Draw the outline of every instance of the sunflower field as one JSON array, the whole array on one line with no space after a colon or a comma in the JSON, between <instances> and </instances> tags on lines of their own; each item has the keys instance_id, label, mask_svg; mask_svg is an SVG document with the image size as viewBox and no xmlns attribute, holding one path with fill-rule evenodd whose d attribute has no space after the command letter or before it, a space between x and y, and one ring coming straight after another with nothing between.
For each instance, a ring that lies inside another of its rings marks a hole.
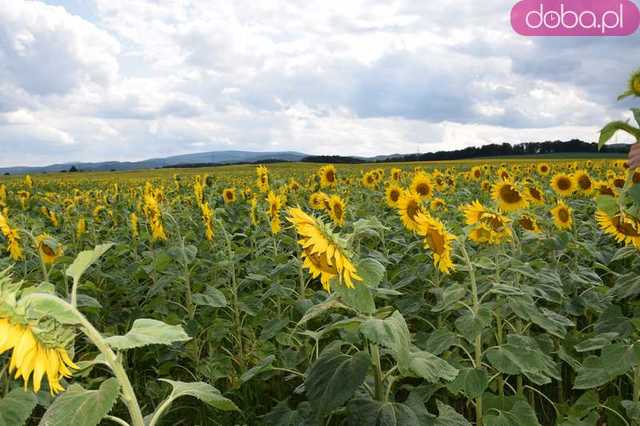
<instances>
[{"instance_id":1,"label":"sunflower field","mask_svg":"<svg viewBox=\"0 0 640 426\"><path fill-rule=\"evenodd\" d=\"M532 159L374 165L336 165L283 164L119 173L74 173L34 176L4 176L0 181L0 425L89 426L104 424L139 426L192 425L515 426L558 425L563 426L640 425L640 171L631 170L623 159L596 157L589 159ZM602 128L601 145L621 130L640 140L640 129L619 120ZM640 76L637 72L624 96L640 96ZM640 110L631 111L640 125Z\"/></svg>"}]
</instances>

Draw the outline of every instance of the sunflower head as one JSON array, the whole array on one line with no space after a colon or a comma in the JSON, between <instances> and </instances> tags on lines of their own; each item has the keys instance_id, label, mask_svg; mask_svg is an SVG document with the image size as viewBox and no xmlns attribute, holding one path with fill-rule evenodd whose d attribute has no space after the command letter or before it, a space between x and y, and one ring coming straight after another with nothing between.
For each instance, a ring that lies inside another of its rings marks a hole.
<instances>
[{"instance_id":1,"label":"sunflower head","mask_svg":"<svg viewBox=\"0 0 640 426\"><path fill-rule=\"evenodd\" d=\"M493 188L492 195L498 206L503 211L508 212L526 208L529 204L525 194L519 190L511 180L502 180L495 184Z\"/></svg>"},{"instance_id":2,"label":"sunflower head","mask_svg":"<svg viewBox=\"0 0 640 426\"><path fill-rule=\"evenodd\" d=\"M640 219L627 213L617 212L615 214L611 215L604 211L598 210L596 213L596 220L599 226L605 233L614 237L617 242L633 246L640 249Z\"/></svg>"},{"instance_id":3,"label":"sunflower head","mask_svg":"<svg viewBox=\"0 0 640 426\"><path fill-rule=\"evenodd\" d=\"M425 173L420 172L416 174L413 178L410 187L411 192L419 196L423 200L431 197L433 193L433 184L431 178Z\"/></svg>"},{"instance_id":4,"label":"sunflower head","mask_svg":"<svg viewBox=\"0 0 640 426\"><path fill-rule=\"evenodd\" d=\"M57 259L63 255L64 251L63 247L57 240L50 236L46 234L42 234L36 237L36 246L39 253L45 264L53 264Z\"/></svg>"},{"instance_id":5,"label":"sunflower head","mask_svg":"<svg viewBox=\"0 0 640 426\"><path fill-rule=\"evenodd\" d=\"M443 223L427 214L423 213L418 213L416 217L417 229L417 234L423 236L425 248L429 248L432 252L434 265L442 272L447 274L455 268L451 258L452 249L451 242L457 238L447 231Z\"/></svg>"},{"instance_id":6,"label":"sunflower head","mask_svg":"<svg viewBox=\"0 0 640 426\"><path fill-rule=\"evenodd\" d=\"M635 71L630 78L629 83L629 91L634 95L638 97L640 97L640 69L636 71Z\"/></svg>"},{"instance_id":7,"label":"sunflower head","mask_svg":"<svg viewBox=\"0 0 640 426\"><path fill-rule=\"evenodd\" d=\"M398 184L392 183L386 188L385 193L386 202L388 206L393 208L397 207L400 198L402 194L403 190Z\"/></svg>"},{"instance_id":8,"label":"sunflower head","mask_svg":"<svg viewBox=\"0 0 640 426\"><path fill-rule=\"evenodd\" d=\"M434 211L447 211L447 206L446 202L442 198L436 197L430 203L430 209Z\"/></svg>"},{"instance_id":9,"label":"sunflower head","mask_svg":"<svg viewBox=\"0 0 640 426\"><path fill-rule=\"evenodd\" d=\"M518 225L522 228L526 230L534 233L538 233L540 232L540 228L536 220L533 216L525 214L521 216L518 220Z\"/></svg>"},{"instance_id":10,"label":"sunflower head","mask_svg":"<svg viewBox=\"0 0 640 426\"><path fill-rule=\"evenodd\" d=\"M573 221L572 216L572 209L568 206L562 201L559 201L555 208L550 210L555 226L559 229L568 229L572 228Z\"/></svg>"},{"instance_id":11,"label":"sunflower head","mask_svg":"<svg viewBox=\"0 0 640 426\"><path fill-rule=\"evenodd\" d=\"M344 200L340 196L336 195L332 195L329 200L329 207L328 212L335 225L342 226L345 222L345 214L346 204Z\"/></svg>"},{"instance_id":12,"label":"sunflower head","mask_svg":"<svg viewBox=\"0 0 640 426\"><path fill-rule=\"evenodd\" d=\"M225 204L230 204L235 202L236 200L236 192L235 188L227 188L223 190L223 199Z\"/></svg>"},{"instance_id":13,"label":"sunflower head","mask_svg":"<svg viewBox=\"0 0 640 426\"><path fill-rule=\"evenodd\" d=\"M312 193L309 199L309 203L312 208L316 210L321 210L325 209L325 207L329 199L329 196L323 192L316 192Z\"/></svg>"},{"instance_id":14,"label":"sunflower head","mask_svg":"<svg viewBox=\"0 0 640 426\"><path fill-rule=\"evenodd\" d=\"M590 194L593 190L594 185L592 180L589 174L586 170L579 170L575 172L574 177L576 182L577 188L580 192L586 195Z\"/></svg>"},{"instance_id":15,"label":"sunflower head","mask_svg":"<svg viewBox=\"0 0 640 426\"><path fill-rule=\"evenodd\" d=\"M554 175L551 182L551 186L555 193L563 197L567 197L573 194L576 190L577 186L575 178L571 175L566 174L562 173L557 173L559 174Z\"/></svg>"},{"instance_id":16,"label":"sunflower head","mask_svg":"<svg viewBox=\"0 0 640 426\"><path fill-rule=\"evenodd\" d=\"M337 174L335 166L331 165L327 165L320 168L319 173L321 187L325 188L326 187L335 187L337 182Z\"/></svg>"},{"instance_id":17,"label":"sunflower head","mask_svg":"<svg viewBox=\"0 0 640 426\"><path fill-rule=\"evenodd\" d=\"M551 170L549 164L542 162L544 163L539 163L537 166L537 171L539 175L545 176L549 174Z\"/></svg>"},{"instance_id":18,"label":"sunflower head","mask_svg":"<svg viewBox=\"0 0 640 426\"><path fill-rule=\"evenodd\" d=\"M410 191L405 191L400 197L398 201L398 212L405 227L411 231L417 231L418 227L418 223L416 222L416 218L419 213L423 213L422 198L418 195Z\"/></svg>"},{"instance_id":19,"label":"sunflower head","mask_svg":"<svg viewBox=\"0 0 640 426\"><path fill-rule=\"evenodd\" d=\"M351 253L348 249L345 240L332 232L330 228L321 221L305 213L299 208L289 208L287 220L293 224L300 238L299 243L303 251L302 258L304 267L312 274L313 278L319 278L323 286L327 291L331 291L331 283L336 280L348 288L354 288L354 281L361 281L353 262Z\"/></svg>"}]
</instances>

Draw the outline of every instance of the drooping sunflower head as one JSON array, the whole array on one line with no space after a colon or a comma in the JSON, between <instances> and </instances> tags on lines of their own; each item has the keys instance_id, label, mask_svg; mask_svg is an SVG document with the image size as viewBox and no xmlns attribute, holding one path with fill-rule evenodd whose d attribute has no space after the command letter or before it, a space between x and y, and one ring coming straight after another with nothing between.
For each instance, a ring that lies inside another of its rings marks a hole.
<instances>
[{"instance_id":1,"label":"drooping sunflower head","mask_svg":"<svg viewBox=\"0 0 640 426\"><path fill-rule=\"evenodd\" d=\"M345 221L345 212L346 204L344 200L340 196L336 195L332 195L329 200L329 215L333 221L336 225L340 226L344 225Z\"/></svg>"},{"instance_id":2,"label":"drooping sunflower head","mask_svg":"<svg viewBox=\"0 0 640 426\"><path fill-rule=\"evenodd\" d=\"M572 214L572 209L568 206L562 201L558 201L557 206L550 210L555 226L559 229L570 229L573 223Z\"/></svg>"},{"instance_id":3,"label":"drooping sunflower head","mask_svg":"<svg viewBox=\"0 0 640 426\"><path fill-rule=\"evenodd\" d=\"M605 233L614 237L617 242L635 246L635 247L640 249L640 220L637 218L627 213L618 212L614 215L610 215L601 210L597 210L595 217L599 226Z\"/></svg>"},{"instance_id":4,"label":"drooping sunflower head","mask_svg":"<svg viewBox=\"0 0 640 426\"><path fill-rule=\"evenodd\" d=\"M388 206L393 208L397 207L400 198L402 194L403 190L398 184L392 182L386 189L385 194L386 202Z\"/></svg>"},{"instance_id":5,"label":"drooping sunflower head","mask_svg":"<svg viewBox=\"0 0 640 426\"><path fill-rule=\"evenodd\" d=\"M63 255L64 251L63 246L57 240L50 236L46 234L42 234L37 236L35 240L37 249L41 257L45 264L53 264L57 259Z\"/></svg>"},{"instance_id":6,"label":"drooping sunflower head","mask_svg":"<svg viewBox=\"0 0 640 426\"><path fill-rule=\"evenodd\" d=\"M529 204L525 194L519 190L511 180L503 180L496 183L493 188L492 197L500 209L506 212L515 211L521 209L526 208Z\"/></svg>"},{"instance_id":7,"label":"drooping sunflower head","mask_svg":"<svg viewBox=\"0 0 640 426\"><path fill-rule=\"evenodd\" d=\"M528 197L531 203L535 204L540 205L544 204L544 195L541 189L536 186L532 185L531 185L527 187L527 189Z\"/></svg>"},{"instance_id":8,"label":"drooping sunflower head","mask_svg":"<svg viewBox=\"0 0 640 426\"><path fill-rule=\"evenodd\" d=\"M418 195L410 191L405 191L400 197L398 201L398 212L405 227L410 231L415 231L419 228L416 219L418 213L423 213L422 198Z\"/></svg>"},{"instance_id":9,"label":"drooping sunflower head","mask_svg":"<svg viewBox=\"0 0 640 426\"><path fill-rule=\"evenodd\" d=\"M473 203L461 206L462 211L465 216L465 224L473 226L469 234L471 240L481 243L498 244L511 237L510 219L496 211L492 211L483 206L477 199Z\"/></svg>"},{"instance_id":10,"label":"drooping sunflower head","mask_svg":"<svg viewBox=\"0 0 640 426\"><path fill-rule=\"evenodd\" d=\"M451 258L452 249L451 244L456 238L454 235L448 232L441 221L424 213L418 213L416 217L416 222L418 225L417 234L423 236L425 248L429 248L432 252L434 265L442 272L448 274L455 267Z\"/></svg>"},{"instance_id":11,"label":"drooping sunflower head","mask_svg":"<svg viewBox=\"0 0 640 426\"><path fill-rule=\"evenodd\" d=\"M563 197L568 197L576 191L577 187L576 182L573 176L563 173L559 173L554 175L551 182L551 187L555 193Z\"/></svg>"},{"instance_id":12,"label":"drooping sunflower head","mask_svg":"<svg viewBox=\"0 0 640 426\"><path fill-rule=\"evenodd\" d=\"M354 266L351 253L346 246L345 242L328 227L318 219L306 214L299 208L290 208L288 212L288 219L294 226L300 238L299 243L303 250L303 265L315 278L319 277L323 286L327 291L331 291L331 281L336 279L342 284L349 288L354 288L354 281L361 281Z\"/></svg>"},{"instance_id":13,"label":"drooping sunflower head","mask_svg":"<svg viewBox=\"0 0 640 426\"><path fill-rule=\"evenodd\" d=\"M425 173L417 173L413 178L410 187L411 192L419 196L423 200L431 197L433 193L433 184L431 178Z\"/></svg>"},{"instance_id":14,"label":"drooping sunflower head","mask_svg":"<svg viewBox=\"0 0 640 426\"><path fill-rule=\"evenodd\" d=\"M326 187L335 187L337 180L337 173L336 169L334 165L327 165L320 168L318 174L319 174L321 187L325 188Z\"/></svg>"},{"instance_id":15,"label":"drooping sunflower head","mask_svg":"<svg viewBox=\"0 0 640 426\"><path fill-rule=\"evenodd\" d=\"M598 181L594 182L594 187L598 194L601 195L609 195L615 197L617 196L617 192L616 188L607 181L602 180L604 181Z\"/></svg>"},{"instance_id":16,"label":"drooping sunflower head","mask_svg":"<svg viewBox=\"0 0 640 426\"><path fill-rule=\"evenodd\" d=\"M223 191L223 199L225 204L230 204L235 202L237 198L236 197L236 189L234 188L225 188Z\"/></svg>"},{"instance_id":17,"label":"drooping sunflower head","mask_svg":"<svg viewBox=\"0 0 640 426\"><path fill-rule=\"evenodd\" d=\"M460 207L465 217L465 223L468 225L472 225L478 223L483 215L488 211L477 199L471 203L464 205Z\"/></svg>"}]
</instances>

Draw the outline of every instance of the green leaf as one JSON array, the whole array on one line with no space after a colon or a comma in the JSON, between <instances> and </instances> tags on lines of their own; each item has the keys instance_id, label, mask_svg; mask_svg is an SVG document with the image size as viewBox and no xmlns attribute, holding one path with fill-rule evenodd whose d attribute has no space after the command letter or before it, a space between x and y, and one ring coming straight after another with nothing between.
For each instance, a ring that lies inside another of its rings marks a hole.
<instances>
[{"instance_id":1,"label":"green leaf","mask_svg":"<svg viewBox=\"0 0 640 426\"><path fill-rule=\"evenodd\" d=\"M523 374L533 382L539 385L550 383L552 377L560 381L560 375L558 367L551 357L542 351L534 339L528 337L515 335L508 335L508 343L488 349L486 352L486 356L490 364L500 372L511 375Z\"/></svg>"},{"instance_id":2,"label":"green leaf","mask_svg":"<svg viewBox=\"0 0 640 426\"><path fill-rule=\"evenodd\" d=\"M467 369L464 380L464 391L466 396L471 399L474 399L481 396L487 388L489 383L488 373L485 369L472 368L474 369Z\"/></svg>"},{"instance_id":3,"label":"green leaf","mask_svg":"<svg viewBox=\"0 0 640 426\"><path fill-rule=\"evenodd\" d=\"M17 426L24 425L31 415L32 411L36 407L37 403L36 397L32 392L28 392L18 388L8 393L0 402L0 426Z\"/></svg>"},{"instance_id":4,"label":"green leaf","mask_svg":"<svg viewBox=\"0 0 640 426\"><path fill-rule=\"evenodd\" d=\"M209 384L202 382L195 382L189 383L164 379L158 379L161 381L170 384L173 388L172 392L167 399L169 404L178 398L186 396L194 397L207 404L210 406L222 411L240 411L234 402L222 396L219 390Z\"/></svg>"},{"instance_id":5,"label":"green leaf","mask_svg":"<svg viewBox=\"0 0 640 426\"><path fill-rule=\"evenodd\" d=\"M448 405L444 404L438 400L437 405L439 414L438 418L434 421L434 426L471 426L471 423L465 419L462 415L456 412L453 408Z\"/></svg>"},{"instance_id":6,"label":"green leaf","mask_svg":"<svg viewBox=\"0 0 640 426\"><path fill-rule=\"evenodd\" d=\"M62 395L57 398L45 413L39 424L41 426L95 426L110 412L118 397L119 393L119 385L117 379L111 378L103 382L98 390L87 390L77 384L71 385Z\"/></svg>"},{"instance_id":7,"label":"green leaf","mask_svg":"<svg viewBox=\"0 0 640 426\"><path fill-rule=\"evenodd\" d=\"M307 396L316 410L324 415L328 414L344 404L364 382L372 360L366 352L359 352L352 356L344 354L336 350L330 350L322 354L311 367L305 379L305 388Z\"/></svg>"},{"instance_id":8,"label":"green leaf","mask_svg":"<svg viewBox=\"0 0 640 426\"><path fill-rule=\"evenodd\" d=\"M194 304L202 306L208 306L216 308L227 307L227 301L225 295L219 290L208 285L204 293L199 293L193 294L192 299Z\"/></svg>"},{"instance_id":9,"label":"green leaf","mask_svg":"<svg viewBox=\"0 0 640 426\"><path fill-rule=\"evenodd\" d=\"M350 311L354 310L337 299L333 298L329 298L328 300L322 303L314 305L306 311L304 315L297 324L296 326L299 327L303 325L310 320L320 316L332 309L345 309Z\"/></svg>"},{"instance_id":10,"label":"green leaf","mask_svg":"<svg viewBox=\"0 0 640 426\"><path fill-rule=\"evenodd\" d=\"M399 370L405 375L410 375L409 358L410 346L411 340L408 328L404 318L400 312L395 311L391 316L383 320L379 319L370 319L364 322L361 327L361 332L366 338L375 343L379 344L392 350L394 358L398 364Z\"/></svg>"},{"instance_id":11,"label":"green leaf","mask_svg":"<svg viewBox=\"0 0 640 426\"><path fill-rule=\"evenodd\" d=\"M431 383L435 383L440 379L447 381L452 381L458 376L458 370L442 359L426 351L419 351L415 352L411 352L409 356L409 366L411 370L415 375L424 379Z\"/></svg>"},{"instance_id":12,"label":"green leaf","mask_svg":"<svg viewBox=\"0 0 640 426\"><path fill-rule=\"evenodd\" d=\"M596 204L598 209L603 211L609 215L609 216L613 216L617 214L618 208L618 204L616 198L610 195L600 195L596 197Z\"/></svg>"},{"instance_id":13,"label":"green leaf","mask_svg":"<svg viewBox=\"0 0 640 426\"><path fill-rule=\"evenodd\" d=\"M316 420L313 415L311 405L307 402L301 402L295 410L289 409L288 401L284 400L277 404L264 418L264 424L272 426L321 426L321 422Z\"/></svg>"},{"instance_id":14,"label":"green leaf","mask_svg":"<svg viewBox=\"0 0 640 426\"><path fill-rule=\"evenodd\" d=\"M473 343L476 337L482 333L491 323L492 317L491 311L485 307L481 307L478 311L477 315L467 310L455 321L455 327L463 336L468 342Z\"/></svg>"},{"instance_id":15,"label":"green leaf","mask_svg":"<svg viewBox=\"0 0 640 426\"><path fill-rule=\"evenodd\" d=\"M359 261L356 268L358 275L364 280L356 283L356 286L363 284L371 288L377 288L384 277L386 269L380 262L372 258L366 258Z\"/></svg>"},{"instance_id":16,"label":"green leaf","mask_svg":"<svg viewBox=\"0 0 640 426\"><path fill-rule=\"evenodd\" d=\"M355 288L349 288L339 284L334 286L336 295L347 305L353 308L358 312L366 314L371 314L375 312L375 302L372 294L372 290L368 285L364 285L361 283L355 283Z\"/></svg>"},{"instance_id":17,"label":"green leaf","mask_svg":"<svg viewBox=\"0 0 640 426\"><path fill-rule=\"evenodd\" d=\"M169 345L176 342L187 341L191 339L179 325L175 326L169 325L161 321L150 319L137 319L134 323L130 331L124 336L113 336L105 339L108 344L114 349L121 350L136 348L154 344Z\"/></svg>"},{"instance_id":18,"label":"green leaf","mask_svg":"<svg viewBox=\"0 0 640 426\"><path fill-rule=\"evenodd\" d=\"M640 109L638 108L631 108L631 110L635 119L637 124L640 125Z\"/></svg>"},{"instance_id":19,"label":"green leaf","mask_svg":"<svg viewBox=\"0 0 640 426\"><path fill-rule=\"evenodd\" d=\"M354 399L348 404L349 420L349 424L355 426L420 426L419 419L412 409L406 405L400 403L384 402L368 399Z\"/></svg>"},{"instance_id":20,"label":"green leaf","mask_svg":"<svg viewBox=\"0 0 640 426\"><path fill-rule=\"evenodd\" d=\"M632 368L640 363L640 345L625 345L621 343L606 346L602 350L600 357L590 356L585 359L582 366L578 371L574 384L574 389L590 389L604 385L613 380L617 377L627 372Z\"/></svg>"},{"instance_id":21,"label":"green leaf","mask_svg":"<svg viewBox=\"0 0 640 426\"><path fill-rule=\"evenodd\" d=\"M437 304L431 308L431 312L439 312L452 310L457 308L457 302L463 299L467 292L465 287L457 283L454 283L443 288L435 288L430 291L437 297Z\"/></svg>"},{"instance_id":22,"label":"green leaf","mask_svg":"<svg viewBox=\"0 0 640 426\"><path fill-rule=\"evenodd\" d=\"M424 349L436 355L440 355L445 351L458 342L458 337L454 333L450 331L445 328L439 328L430 335L427 340Z\"/></svg>"},{"instance_id":23,"label":"green leaf","mask_svg":"<svg viewBox=\"0 0 640 426\"><path fill-rule=\"evenodd\" d=\"M614 136L617 131L622 130L629 131L631 127L628 123L621 121L615 121L607 124L601 129L600 134L598 145L599 150Z\"/></svg>"},{"instance_id":24,"label":"green leaf","mask_svg":"<svg viewBox=\"0 0 640 426\"><path fill-rule=\"evenodd\" d=\"M597 336L588 339L574 346L577 352L585 352L597 350L601 349L606 346L610 345L612 340L618 336L618 333L613 332L609 333L603 333Z\"/></svg>"},{"instance_id":25,"label":"green leaf","mask_svg":"<svg viewBox=\"0 0 640 426\"><path fill-rule=\"evenodd\" d=\"M86 270L114 245L113 243L108 243L106 244L98 245L92 250L83 251L79 253L72 264L66 269L66 275L72 278L77 283Z\"/></svg>"},{"instance_id":26,"label":"green leaf","mask_svg":"<svg viewBox=\"0 0 640 426\"><path fill-rule=\"evenodd\" d=\"M244 383L250 380L257 375L267 371L270 371L272 367L271 366L275 360L275 355L269 355L263 359L256 365L247 371L242 375L240 379L241 383Z\"/></svg>"},{"instance_id":27,"label":"green leaf","mask_svg":"<svg viewBox=\"0 0 640 426\"><path fill-rule=\"evenodd\" d=\"M20 300L26 307L27 317L33 319L52 318L60 323L70 325L78 324L81 322L78 314L68 303L54 295L45 293L32 293Z\"/></svg>"},{"instance_id":28,"label":"green leaf","mask_svg":"<svg viewBox=\"0 0 640 426\"><path fill-rule=\"evenodd\" d=\"M485 417L485 422L487 425L506 426L541 426L532 407L526 402L522 400L515 402L510 410L497 410L498 414L493 414L493 411Z\"/></svg>"}]
</instances>

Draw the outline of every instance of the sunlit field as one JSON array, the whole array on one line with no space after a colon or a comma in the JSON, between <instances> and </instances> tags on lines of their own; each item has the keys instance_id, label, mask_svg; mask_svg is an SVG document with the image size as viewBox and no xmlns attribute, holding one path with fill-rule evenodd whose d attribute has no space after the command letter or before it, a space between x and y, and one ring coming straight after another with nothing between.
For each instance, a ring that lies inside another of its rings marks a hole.
<instances>
[{"instance_id":1,"label":"sunlit field","mask_svg":"<svg viewBox=\"0 0 640 426\"><path fill-rule=\"evenodd\" d=\"M75 173L29 176L4 176L0 181L1 230L0 329L2 404L14 404L11 414L0 413L6 424L68 424L70 405L83 424L100 424L435 425L613 425L638 424L640 405L640 354L635 296L639 295L640 216L619 213L619 193L639 194L640 173L628 173L624 159L527 159L372 165L283 164L111 173Z\"/></svg>"}]
</instances>

